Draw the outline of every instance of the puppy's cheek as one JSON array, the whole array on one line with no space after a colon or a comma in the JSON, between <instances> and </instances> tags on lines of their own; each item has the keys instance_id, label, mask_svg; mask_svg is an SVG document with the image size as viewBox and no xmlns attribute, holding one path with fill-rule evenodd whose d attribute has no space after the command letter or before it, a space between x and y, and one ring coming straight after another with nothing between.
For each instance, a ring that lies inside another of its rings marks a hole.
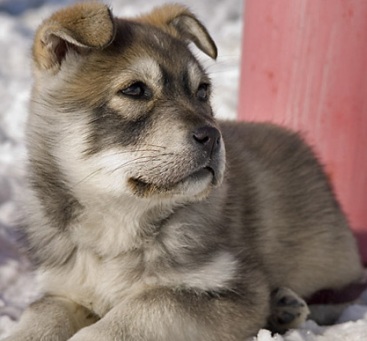
<instances>
[{"instance_id":1,"label":"puppy's cheek","mask_svg":"<svg viewBox=\"0 0 367 341\"><path fill-rule=\"evenodd\" d=\"M101 193L111 194L117 196L130 193L127 183L128 179L127 168L123 166L129 163L129 161L125 159L116 158L112 155L106 154L102 155L93 162L94 166L92 167L94 174L91 179L90 184L97 189Z\"/></svg>"},{"instance_id":2,"label":"puppy's cheek","mask_svg":"<svg viewBox=\"0 0 367 341\"><path fill-rule=\"evenodd\" d=\"M120 196L124 194L131 193L127 185L128 173L127 175L128 169L127 165L132 161L125 157L121 156L121 152L114 150L110 150L99 153L91 157L82 157L75 159L68 168L68 178L72 179L74 191L83 197L94 197L100 195Z\"/></svg>"}]
</instances>

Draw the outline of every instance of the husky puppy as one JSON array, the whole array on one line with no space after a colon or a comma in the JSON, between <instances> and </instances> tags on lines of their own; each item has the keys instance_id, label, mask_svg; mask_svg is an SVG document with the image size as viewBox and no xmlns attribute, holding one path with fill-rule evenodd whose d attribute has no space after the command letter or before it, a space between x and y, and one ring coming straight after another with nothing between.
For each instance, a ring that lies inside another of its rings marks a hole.
<instances>
[{"instance_id":1,"label":"husky puppy","mask_svg":"<svg viewBox=\"0 0 367 341\"><path fill-rule=\"evenodd\" d=\"M297 134L270 124L223 122L215 120L210 104L211 83L209 77L187 46L191 42L212 59L217 57L216 46L206 29L188 9L180 5L166 5L135 19L115 18L107 6L95 2L78 4L55 13L40 26L35 36L33 54L35 80L27 129L30 198L27 203L26 241L33 259L38 264L38 275L45 295L26 310L15 333L7 341L53 340L58 341L129 340L191 341L197 340L240 341L254 334L269 323L276 329L297 325L305 319L308 311L302 300L322 288L341 288L360 278L362 270L355 242L323 171L314 155Z\"/></svg>"}]
</instances>

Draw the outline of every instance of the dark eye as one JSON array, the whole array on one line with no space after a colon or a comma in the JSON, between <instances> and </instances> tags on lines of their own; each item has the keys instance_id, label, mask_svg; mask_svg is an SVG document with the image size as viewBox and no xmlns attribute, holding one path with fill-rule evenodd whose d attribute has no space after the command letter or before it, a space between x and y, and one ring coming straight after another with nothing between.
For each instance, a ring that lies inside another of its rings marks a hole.
<instances>
[{"instance_id":1,"label":"dark eye","mask_svg":"<svg viewBox=\"0 0 367 341\"><path fill-rule=\"evenodd\" d=\"M199 85L196 95L199 100L202 101L207 101L209 97L209 91L210 87L209 84L205 83L203 83Z\"/></svg>"},{"instance_id":2,"label":"dark eye","mask_svg":"<svg viewBox=\"0 0 367 341\"><path fill-rule=\"evenodd\" d=\"M151 91L148 87L147 85L140 81L138 82L133 83L126 88L119 91L122 93L122 94L133 98L140 99L150 99L152 95Z\"/></svg>"}]
</instances>

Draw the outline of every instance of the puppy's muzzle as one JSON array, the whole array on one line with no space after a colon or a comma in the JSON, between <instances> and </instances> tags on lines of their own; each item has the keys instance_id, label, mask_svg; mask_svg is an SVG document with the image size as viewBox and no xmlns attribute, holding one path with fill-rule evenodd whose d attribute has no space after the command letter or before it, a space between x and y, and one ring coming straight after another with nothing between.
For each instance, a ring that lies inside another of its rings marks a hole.
<instances>
[{"instance_id":1,"label":"puppy's muzzle","mask_svg":"<svg viewBox=\"0 0 367 341\"><path fill-rule=\"evenodd\" d=\"M207 172L211 173L213 177L212 184L217 184L219 179L218 178L219 174L222 167L221 165L223 161L220 156L222 145L221 147L222 141L221 132L217 128L210 125L203 125L205 126L200 126L193 131L191 137L191 142L194 146L195 150L195 157L197 165L197 169L194 171L200 170L204 174Z\"/></svg>"}]
</instances>

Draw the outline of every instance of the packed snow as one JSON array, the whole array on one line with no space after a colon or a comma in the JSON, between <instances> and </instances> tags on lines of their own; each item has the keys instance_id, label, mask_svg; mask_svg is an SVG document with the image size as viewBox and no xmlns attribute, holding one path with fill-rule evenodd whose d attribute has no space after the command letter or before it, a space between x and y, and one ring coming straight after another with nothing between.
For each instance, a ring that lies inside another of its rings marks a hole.
<instances>
[{"instance_id":1,"label":"packed snow","mask_svg":"<svg viewBox=\"0 0 367 341\"><path fill-rule=\"evenodd\" d=\"M31 266L26 257L20 250L16 240L16 231L18 212L16 199L21 197L25 179L24 162L25 157L24 130L31 85L31 47L33 34L38 24L55 10L74 1L68 0L0 0L0 339L10 334L25 307L39 295L36 281L32 273ZM243 4L242 0L187 0L181 2L189 6L207 26L219 48L219 57L216 64L201 56L215 84L214 108L218 117L234 119L236 115L239 75ZM290 331L283 336L273 335L267 330L261 330L253 340L262 341L338 341L367 340L367 290L360 298L358 302L348 307L334 326L324 327L319 326L312 321L308 321L299 329ZM166 1L160 0L136 0L132 1L122 0L110 0L109 3L117 15L130 16L146 11Z\"/></svg>"}]
</instances>

